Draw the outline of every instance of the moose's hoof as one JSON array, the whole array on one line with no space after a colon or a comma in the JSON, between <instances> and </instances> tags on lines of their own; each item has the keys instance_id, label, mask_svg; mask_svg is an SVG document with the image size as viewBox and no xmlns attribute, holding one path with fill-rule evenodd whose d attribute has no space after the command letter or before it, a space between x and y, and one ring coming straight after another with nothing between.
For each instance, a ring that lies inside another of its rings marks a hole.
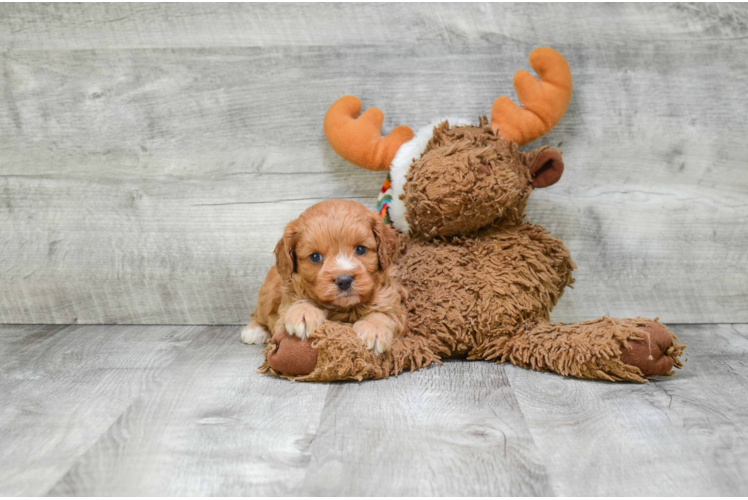
<instances>
[{"instance_id":1,"label":"moose's hoof","mask_svg":"<svg viewBox=\"0 0 748 500\"><path fill-rule=\"evenodd\" d=\"M276 334L270 339L269 343L276 345L276 348L267 354L267 361L270 367L275 371L284 375L293 376L300 376L309 374L315 369L317 362L317 351L311 344L311 339L302 339L282 331Z\"/></svg>"},{"instance_id":2,"label":"moose's hoof","mask_svg":"<svg viewBox=\"0 0 748 500\"><path fill-rule=\"evenodd\" d=\"M639 368L644 376L664 375L669 373L677 362L677 357L685 346L678 346L674 349L670 348L675 346L675 339L672 333L664 326L654 321L640 328L643 332L642 339L628 342L628 348L623 351L620 358L625 363Z\"/></svg>"}]
</instances>

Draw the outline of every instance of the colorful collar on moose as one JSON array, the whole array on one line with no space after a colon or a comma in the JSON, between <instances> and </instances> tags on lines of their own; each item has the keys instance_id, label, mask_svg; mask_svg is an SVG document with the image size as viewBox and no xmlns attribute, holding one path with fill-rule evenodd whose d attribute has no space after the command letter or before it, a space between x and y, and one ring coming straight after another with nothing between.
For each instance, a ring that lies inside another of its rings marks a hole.
<instances>
[{"instance_id":1,"label":"colorful collar on moose","mask_svg":"<svg viewBox=\"0 0 748 500\"><path fill-rule=\"evenodd\" d=\"M388 173L377 199L377 211L386 225L393 225L391 217L390 218L389 208L392 202L393 196L393 192L391 184L390 174Z\"/></svg>"}]
</instances>

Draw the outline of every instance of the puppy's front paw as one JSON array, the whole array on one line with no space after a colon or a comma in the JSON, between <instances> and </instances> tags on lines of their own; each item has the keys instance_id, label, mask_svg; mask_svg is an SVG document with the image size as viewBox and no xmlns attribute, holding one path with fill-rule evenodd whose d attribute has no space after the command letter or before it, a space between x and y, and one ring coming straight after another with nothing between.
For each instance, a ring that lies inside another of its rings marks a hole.
<instances>
[{"instance_id":1,"label":"puppy's front paw","mask_svg":"<svg viewBox=\"0 0 748 500\"><path fill-rule=\"evenodd\" d=\"M354 323L353 328L358 336L365 344L368 349L373 349L377 355L384 353L390 349L394 336L395 324L391 319L384 315L378 315L382 317L371 317L375 315L370 315Z\"/></svg>"},{"instance_id":2,"label":"puppy's front paw","mask_svg":"<svg viewBox=\"0 0 748 500\"><path fill-rule=\"evenodd\" d=\"M267 329L255 321L253 319L247 326L242 329L241 334L241 339L244 344L264 344L268 342L270 335Z\"/></svg>"},{"instance_id":3,"label":"puppy's front paw","mask_svg":"<svg viewBox=\"0 0 748 500\"><path fill-rule=\"evenodd\" d=\"M318 308L310 304L303 302L292 304L284 315L284 323L287 333L300 337L301 339L305 339L317 328L325 322L326 316L324 312Z\"/></svg>"}]
</instances>

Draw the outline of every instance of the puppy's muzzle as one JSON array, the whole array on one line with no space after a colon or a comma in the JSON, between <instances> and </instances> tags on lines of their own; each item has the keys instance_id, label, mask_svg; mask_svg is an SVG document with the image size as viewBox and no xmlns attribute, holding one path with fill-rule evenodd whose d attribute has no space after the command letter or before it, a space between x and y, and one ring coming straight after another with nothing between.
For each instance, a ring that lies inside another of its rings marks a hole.
<instances>
[{"instance_id":1,"label":"puppy's muzzle","mask_svg":"<svg viewBox=\"0 0 748 500\"><path fill-rule=\"evenodd\" d=\"M338 288L342 291L346 291L350 289L353 283L354 279L351 275L340 275L335 279L335 283Z\"/></svg>"}]
</instances>

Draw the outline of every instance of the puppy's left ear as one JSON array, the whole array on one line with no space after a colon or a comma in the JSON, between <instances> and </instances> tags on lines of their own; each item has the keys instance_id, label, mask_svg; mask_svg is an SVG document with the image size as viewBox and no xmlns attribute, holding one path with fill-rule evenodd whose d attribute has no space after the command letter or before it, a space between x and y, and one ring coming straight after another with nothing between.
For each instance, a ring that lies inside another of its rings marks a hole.
<instances>
[{"instance_id":1,"label":"puppy's left ear","mask_svg":"<svg viewBox=\"0 0 748 500\"><path fill-rule=\"evenodd\" d=\"M560 179L564 169L564 164L560 153L556 149L545 146L526 154L526 164L530 171L532 178L531 182L534 188L543 188L554 184Z\"/></svg>"},{"instance_id":2,"label":"puppy's left ear","mask_svg":"<svg viewBox=\"0 0 748 500\"><path fill-rule=\"evenodd\" d=\"M377 213L372 213L371 216L373 233L377 242L377 254L379 262L380 270L384 271L390 266L396 254L398 247L398 237L396 231L384 223L381 217Z\"/></svg>"}]
</instances>

